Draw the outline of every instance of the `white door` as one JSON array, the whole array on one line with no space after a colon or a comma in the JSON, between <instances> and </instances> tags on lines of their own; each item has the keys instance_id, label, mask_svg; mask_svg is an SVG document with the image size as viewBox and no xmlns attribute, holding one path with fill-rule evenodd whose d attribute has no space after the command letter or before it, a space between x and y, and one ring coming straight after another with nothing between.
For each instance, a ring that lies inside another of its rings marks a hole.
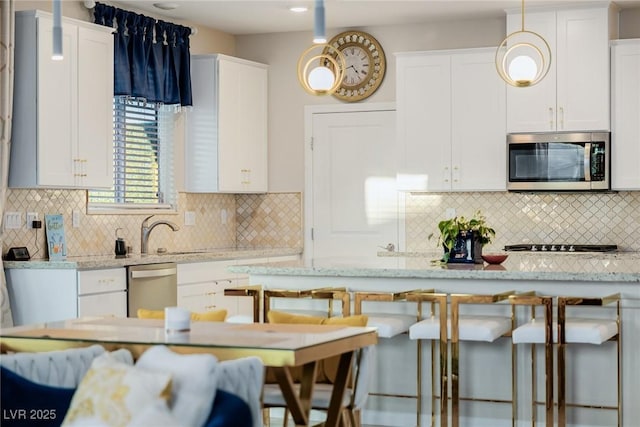
<instances>
[{"instance_id":1,"label":"white door","mask_svg":"<svg viewBox=\"0 0 640 427\"><path fill-rule=\"evenodd\" d=\"M307 246L314 258L376 256L377 252L390 243L398 247L398 197L396 187L397 156L395 130L395 110L380 111L361 111L313 114L312 123L313 147L311 155L312 229L312 241Z\"/></svg>"}]
</instances>

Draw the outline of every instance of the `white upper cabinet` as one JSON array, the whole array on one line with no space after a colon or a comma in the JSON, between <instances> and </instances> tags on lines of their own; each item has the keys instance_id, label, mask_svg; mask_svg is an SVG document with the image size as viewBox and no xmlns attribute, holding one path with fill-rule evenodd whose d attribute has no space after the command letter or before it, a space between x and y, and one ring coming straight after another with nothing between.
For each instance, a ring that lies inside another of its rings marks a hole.
<instances>
[{"instance_id":1,"label":"white upper cabinet","mask_svg":"<svg viewBox=\"0 0 640 427\"><path fill-rule=\"evenodd\" d=\"M52 61L52 31L53 21L51 15L40 11L27 11L16 13L14 109L13 134L9 183L10 187L27 188L49 187L54 188L110 188L112 184L112 161L113 50L112 29L80 21L64 18L62 22L64 60Z\"/></svg>"},{"instance_id":2,"label":"white upper cabinet","mask_svg":"<svg viewBox=\"0 0 640 427\"><path fill-rule=\"evenodd\" d=\"M612 131L611 144L612 148L611 185L613 190L640 190L640 39L616 40L612 46Z\"/></svg>"},{"instance_id":3,"label":"white upper cabinet","mask_svg":"<svg viewBox=\"0 0 640 427\"><path fill-rule=\"evenodd\" d=\"M552 57L549 73L539 84L530 87L518 88L509 86L507 90L507 132L577 131L610 130L609 40L616 37L617 29L617 15L607 6L593 8L573 8L560 10L525 12L525 30L535 32L542 36L550 45ZM521 10L507 15L507 35L522 28Z\"/></svg>"},{"instance_id":4,"label":"white upper cabinet","mask_svg":"<svg viewBox=\"0 0 640 427\"><path fill-rule=\"evenodd\" d=\"M401 151L400 168L398 181L399 189L413 191L506 191L505 83L499 77L494 64L495 48L403 53L397 55L397 99L398 141Z\"/></svg>"},{"instance_id":5,"label":"white upper cabinet","mask_svg":"<svg viewBox=\"0 0 640 427\"><path fill-rule=\"evenodd\" d=\"M193 109L187 113L186 127L185 170L185 191L191 192L261 193L267 191L267 65L217 54L213 55L195 55L191 57L191 66L193 97Z\"/></svg>"}]
</instances>

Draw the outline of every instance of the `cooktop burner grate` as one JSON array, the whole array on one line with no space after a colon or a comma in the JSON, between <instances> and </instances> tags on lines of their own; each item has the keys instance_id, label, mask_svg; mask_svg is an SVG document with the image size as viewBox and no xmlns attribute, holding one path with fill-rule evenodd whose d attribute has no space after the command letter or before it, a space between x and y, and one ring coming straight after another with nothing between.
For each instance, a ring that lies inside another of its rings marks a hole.
<instances>
[{"instance_id":1,"label":"cooktop burner grate","mask_svg":"<svg viewBox=\"0 0 640 427\"><path fill-rule=\"evenodd\" d=\"M514 245L505 245L504 250L507 251L527 251L534 252L538 251L551 252L608 252L617 251L617 245L595 245L573 244L516 244Z\"/></svg>"}]
</instances>

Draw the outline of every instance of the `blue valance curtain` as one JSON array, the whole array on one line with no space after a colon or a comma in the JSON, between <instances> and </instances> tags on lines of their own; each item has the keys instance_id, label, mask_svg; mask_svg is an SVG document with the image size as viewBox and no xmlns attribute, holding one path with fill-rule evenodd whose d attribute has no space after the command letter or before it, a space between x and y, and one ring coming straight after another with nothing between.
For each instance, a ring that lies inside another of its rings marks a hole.
<instances>
[{"instance_id":1,"label":"blue valance curtain","mask_svg":"<svg viewBox=\"0 0 640 427\"><path fill-rule=\"evenodd\" d=\"M191 29L183 26L162 21L96 2L94 12L94 23L116 28L114 35L114 95L122 95L145 99L149 102L156 102L171 105L192 106L189 40Z\"/></svg>"}]
</instances>

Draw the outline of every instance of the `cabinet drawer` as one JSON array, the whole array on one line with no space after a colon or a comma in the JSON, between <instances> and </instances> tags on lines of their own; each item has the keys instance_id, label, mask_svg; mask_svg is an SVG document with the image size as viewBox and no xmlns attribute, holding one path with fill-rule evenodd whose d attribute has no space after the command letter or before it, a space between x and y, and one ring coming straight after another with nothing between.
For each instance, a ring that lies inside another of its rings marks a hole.
<instances>
[{"instance_id":1,"label":"cabinet drawer","mask_svg":"<svg viewBox=\"0 0 640 427\"><path fill-rule=\"evenodd\" d=\"M109 292L121 290L126 290L127 286L126 276L126 272L124 268L116 268L114 269L78 271L78 294L81 295Z\"/></svg>"},{"instance_id":2,"label":"cabinet drawer","mask_svg":"<svg viewBox=\"0 0 640 427\"><path fill-rule=\"evenodd\" d=\"M182 264L178 264L177 269L177 275L178 285L203 282L224 279L233 279L236 275L228 271L227 267L237 264L235 260L228 260L226 261L220 261Z\"/></svg>"},{"instance_id":3,"label":"cabinet drawer","mask_svg":"<svg viewBox=\"0 0 640 427\"><path fill-rule=\"evenodd\" d=\"M104 316L127 317L127 295L125 291L117 291L104 294L92 295L87 295L78 297L78 317L89 316Z\"/></svg>"}]
</instances>

